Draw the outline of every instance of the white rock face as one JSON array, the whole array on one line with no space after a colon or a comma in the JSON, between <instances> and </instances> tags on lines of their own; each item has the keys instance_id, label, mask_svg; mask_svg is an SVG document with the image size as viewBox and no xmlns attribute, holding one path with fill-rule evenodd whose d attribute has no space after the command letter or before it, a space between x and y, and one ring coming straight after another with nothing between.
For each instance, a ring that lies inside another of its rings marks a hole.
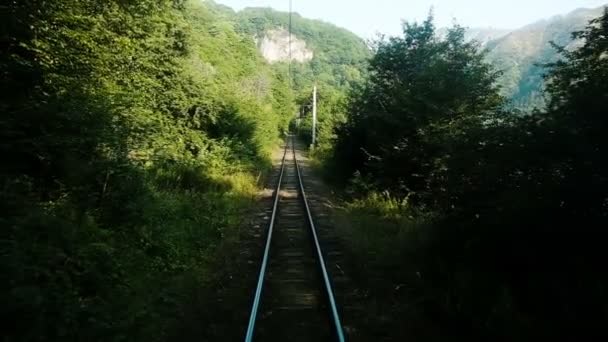
<instances>
[{"instance_id":1,"label":"white rock face","mask_svg":"<svg viewBox=\"0 0 608 342\"><path fill-rule=\"evenodd\" d=\"M288 31L282 28L268 31L263 37L256 39L257 46L264 57L268 62L272 63L289 61L289 46L290 36ZM314 56L313 51L306 47L306 42L291 34L291 59L303 63L311 60Z\"/></svg>"}]
</instances>

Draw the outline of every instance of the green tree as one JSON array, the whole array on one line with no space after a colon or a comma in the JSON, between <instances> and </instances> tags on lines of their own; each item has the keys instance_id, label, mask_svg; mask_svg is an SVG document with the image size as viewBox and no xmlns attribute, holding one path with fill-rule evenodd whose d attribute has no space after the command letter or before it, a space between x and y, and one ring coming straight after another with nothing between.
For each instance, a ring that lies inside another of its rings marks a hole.
<instances>
[{"instance_id":1,"label":"green tree","mask_svg":"<svg viewBox=\"0 0 608 342\"><path fill-rule=\"evenodd\" d=\"M8 328L2 333L6 341L108 340L113 341L139 340L156 341L190 338L215 339L213 330L201 330L201 322L220 324L212 309L209 315L196 309L212 305L204 300L206 291L215 286L211 272L219 245L238 240L239 213L248 205L256 189L256 177L270 165L269 154L288 122L293 98L286 81L264 62L251 38L235 32L233 19L215 11L210 4L175 0L112 1L67 0L50 2L16 0L3 7L10 15L2 23L4 44L0 56L1 89L0 150L5 155L0 170L0 248L3 308L0 313ZM217 334L238 334L232 326Z\"/></svg>"},{"instance_id":2,"label":"green tree","mask_svg":"<svg viewBox=\"0 0 608 342\"><path fill-rule=\"evenodd\" d=\"M445 130L463 120L482 120L484 114L497 108L502 100L493 84L498 74L483 60L484 56L475 42L464 42L464 28L454 26L443 41L436 38L432 15L422 24L404 24L404 37L393 37L376 43L375 54L370 63L368 80L351 98L348 123L340 129L338 144L336 148L336 156L346 168L345 172L351 175L355 171L401 194L424 192L426 188L425 180L434 166L434 161L442 155L442 147L432 139L437 130Z\"/></svg>"}]
</instances>

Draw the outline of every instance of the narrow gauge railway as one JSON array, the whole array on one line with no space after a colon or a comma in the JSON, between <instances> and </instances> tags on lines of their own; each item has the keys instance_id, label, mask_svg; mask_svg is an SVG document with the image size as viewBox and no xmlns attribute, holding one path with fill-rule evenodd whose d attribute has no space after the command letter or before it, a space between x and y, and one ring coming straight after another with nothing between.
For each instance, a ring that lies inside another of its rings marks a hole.
<instances>
[{"instance_id":1,"label":"narrow gauge railway","mask_svg":"<svg viewBox=\"0 0 608 342\"><path fill-rule=\"evenodd\" d=\"M274 196L272 212L266 236L266 240L247 330L245 341L288 341L292 342L305 341L344 341L344 335L330 279L304 187L295 149L295 139L292 135L287 137Z\"/></svg>"}]
</instances>

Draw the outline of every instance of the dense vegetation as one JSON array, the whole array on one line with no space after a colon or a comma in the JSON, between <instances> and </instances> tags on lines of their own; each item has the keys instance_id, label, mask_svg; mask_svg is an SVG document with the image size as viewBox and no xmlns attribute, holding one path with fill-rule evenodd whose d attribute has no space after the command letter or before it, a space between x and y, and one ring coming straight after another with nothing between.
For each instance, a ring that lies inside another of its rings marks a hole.
<instances>
[{"instance_id":1,"label":"dense vegetation","mask_svg":"<svg viewBox=\"0 0 608 342\"><path fill-rule=\"evenodd\" d=\"M239 236L235 233L241 219L240 212L251 200L260 171L268 168L268 155L295 109L286 76L277 74L259 55L253 40L236 32L233 22L222 17L212 5L178 0L99 1L92 0L10 1L2 24L0 150L4 157L0 172L2 299L3 341L95 340L112 341L156 341L176 338L188 333L184 326L191 307L206 307L201 294L214 275L208 273L218 247ZM210 326L200 317L194 319L199 339L209 334Z\"/></svg>"},{"instance_id":2,"label":"dense vegetation","mask_svg":"<svg viewBox=\"0 0 608 342\"><path fill-rule=\"evenodd\" d=\"M479 338L486 340L519 340L578 339L582 333L606 338L608 290L605 243L608 224L608 142L605 133L608 96L608 12L572 36L578 45L563 35L564 27L556 24L547 29L558 37L551 50L542 47L542 68L527 58L522 75L506 76L490 64L499 43L489 43L489 53L466 39L464 28L454 27L438 38L431 18L420 24L405 24L403 36L379 40L370 48L352 33L323 22L293 16L293 32L315 51L313 61L304 63L282 63L268 64L258 52L253 36L261 37L269 30L288 26L288 14L256 8L236 12L210 1L166 0L65 0L61 1L11 1L2 22L0 129L0 178L2 307L4 341L92 340L115 341L211 340L225 338L217 323L235 329L231 321L224 322L211 301L223 250L238 253L239 226L256 192L260 177L269 167L269 154L296 111L309 114L312 84L319 87L319 142L313 153L331 177L347 190L347 223L340 227L349 244L353 269L374 303L367 311L388 317L379 331L420 340ZM546 98L547 108L525 116L510 109L507 97L515 97L533 95L514 104L524 107ZM545 73L546 94L521 84L538 84ZM308 114L300 126L303 137L309 140L310 118Z\"/></svg>"},{"instance_id":3,"label":"dense vegetation","mask_svg":"<svg viewBox=\"0 0 608 342\"><path fill-rule=\"evenodd\" d=\"M292 87L297 97L296 101L299 109L299 114L302 118L298 131L303 139L307 142L311 142L312 119L311 115L312 105L312 89L315 84L318 89L319 105L318 112L320 143L319 153L327 152L330 147L328 142L334 137L333 128L339 123L344 122L343 103L350 87L362 82L367 61L370 56L370 51L363 40L351 32L322 21L303 18L297 13L292 14L292 33L298 39L302 39L314 53L313 59L309 63L286 62L276 63L273 67L279 74L291 74ZM269 8L246 8L236 14L237 29L247 35L251 35L259 38L263 37L271 30L279 28L289 30L289 13L279 12Z\"/></svg>"},{"instance_id":4,"label":"dense vegetation","mask_svg":"<svg viewBox=\"0 0 608 342\"><path fill-rule=\"evenodd\" d=\"M361 38L346 30L321 21L306 19L295 13L292 16L292 32L294 36L305 41L314 52L314 58L308 63L292 63L292 73L295 90L310 93L313 83L322 86L329 86L343 89L352 84L361 80L361 76L366 60L369 56L369 50ZM275 11L269 8L247 8L237 13L238 29L247 34L262 37L270 30L278 28L289 29L289 13ZM275 66L282 68L287 73L288 62Z\"/></svg>"},{"instance_id":5,"label":"dense vegetation","mask_svg":"<svg viewBox=\"0 0 608 342\"><path fill-rule=\"evenodd\" d=\"M366 82L349 96L347 122L339 127L333 155L325 162L331 174L352 179L349 187L354 196L349 206L349 218L354 218L353 229L343 231L350 239L354 266L364 279L386 279L388 284L368 284L378 302L386 301L378 311L400 322L382 330L419 340L437 340L469 338L488 340L577 340L582 332L606 339L608 280L604 271L608 258L604 244L608 225L608 141L605 134L608 97L608 12L573 36L585 43L573 52L555 45L563 60L546 66L549 102L548 111L523 117L504 111L505 100L496 85L498 74L475 43L465 42L463 29L452 27L444 40L436 38L431 17L422 24L405 24L403 36L377 42Z\"/></svg>"}]
</instances>

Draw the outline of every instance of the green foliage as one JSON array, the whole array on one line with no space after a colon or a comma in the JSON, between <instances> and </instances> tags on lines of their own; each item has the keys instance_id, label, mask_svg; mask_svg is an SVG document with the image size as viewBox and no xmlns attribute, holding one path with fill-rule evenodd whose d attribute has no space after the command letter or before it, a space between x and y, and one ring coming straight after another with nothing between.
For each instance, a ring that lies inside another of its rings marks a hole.
<instances>
[{"instance_id":1,"label":"green foliage","mask_svg":"<svg viewBox=\"0 0 608 342\"><path fill-rule=\"evenodd\" d=\"M464 41L464 29L456 27L449 31L444 41L436 38L434 27L430 18L422 24L405 24L403 38L396 37L377 42L376 54L370 62L369 78L363 87L350 98L348 123L342 127L336 147L336 164L343 165L343 176L348 176L357 170L364 177L380 182L387 187L392 187L394 193L403 194L424 192L426 188L425 179L445 152L436 140L437 131L448 131L458 126L460 122L484 120L487 113L501 105L501 99L493 84L498 74L484 61L484 55L478 51L477 43Z\"/></svg>"},{"instance_id":2,"label":"green foliage","mask_svg":"<svg viewBox=\"0 0 608 342\"><path fill-rule=\"evenodd\" d=\"M0 169L2 226L2 316L7 327L3 334L5 341L97 340L112 341L140 340L160 342L182 334L182 325L193 294L211 283L210 269L217 245L238 239L241 211L249 205L256 188L256 177L269 166L269 154L293 111L293 98L286 80L263 61L252 41L236 32L231 21L207 4L173 0L115 1L67 0L54 2L18 1L6 6L12 18L4 24L7 44L0 57L1 87L0 151L5 155Z\"/></svg>"},{"instance_id":3,"label":"green foliage","mask_svg":"<svg viewBox=\"0 0 608 342\"><path fill-rule=\"evenodd\" d=\"M500 112L494 73L478 60L481 56L474 46L464 50L460 37L451 43L457 53L441 54L442 43L433 40L430 20L422 25L405 25L405 38L394 38L380 45L371 63L370 79L362 91L352 93L349 121L338 132L335 160L346 166L344 174L357 174L351 181L351 190L363 200L353 200L351 245L354 255L376 255L376 268L384 266L382 275L376 274L373 267L360 269L364 277L389 277L393 287L371 286L374 295L404 304L393 308L390 315L428 328L415 333L418 340L470 339L531 341L556 339L577 340L581 330L605 339L606 302L608 283L604 270L608 259L602 241L606 240L608 179L605 109L608 93L605 80L608 72L608 16L608 12L574 35L585 43L573 51L558 47L564 59L549 66L548 82L549 110L523 117ZM435 73L434 65L468 66L453 72ZM480 96L471 102L467 96L471 93ZM374 195L389 190L392 196ZM407 289L396 294L401 284Z\"/></svg>"},{"instance_id":4,"label":"green foliage","mask_svg":"<svg viewBox=\"0 0 608 342\"><path fill-rule=\"evenodd\" d=\"M369 55L369 51L362 39L346 30L321 21L306 19L296 13L292 14L292 33L298 38L304 40L314 53L314 59L308 64L292 63L294 86L297 91L310 91L313 81L320 85L326 84L335 88L345 87L361 79L361 72ZM238 30L250 35L262 37L270 30L278 28L289 29L289 13L275 11L269 8L246 8L238 13ZM287 72L286 66L284 62L281 68Z\"/></svg>"},{"instance_id":5,"label":"green foliage","mask_svg":"<svg viewBox=\"0 0 608 342\"><path fill-rule=\"evenodd\" d=\"M371 52L362 39L349 31L321 21L306 19L294 12L292 19L292 32L295 37L305 41L308 48L313 51L314 57L310 62L302 63L293 61L290 66L287 62L274 63L273 67L279 74L291 75L291 84L297 96L296 100L300 108L300 113L303 122L298 129L299 134L308 142L311 138L311 121L312 89L315 84L318 88L318 148L316 152L316 156L323 159L327 156L335 138L333 131L338 123L345 121L345 114L344 105L346 94L351 87L361 82L363 78L367 61ZM246 8L236 14L237 30L247 35L259 38L266 36L269 31L279 29L289 30L289 13L275 11L269 8Z\"/></svg>"},{"instance_id":6,"label":"green foliage","mask_svg":"<svg viewBox=\"0 0 608 342\"><path fill-rule=\"evenodd\" d=\"M347 96L343 90L335 89L329 86L318 87L317 102L317 117L316 144L311 154L319 161L327 161L330 156L337 137L334 128L346 122L346 114ZM298 129L299 136L309 145L312 141L312 95L308 95L299 99L298 103L304 115L300 121Z\"/></svg>"}]
</instances>

